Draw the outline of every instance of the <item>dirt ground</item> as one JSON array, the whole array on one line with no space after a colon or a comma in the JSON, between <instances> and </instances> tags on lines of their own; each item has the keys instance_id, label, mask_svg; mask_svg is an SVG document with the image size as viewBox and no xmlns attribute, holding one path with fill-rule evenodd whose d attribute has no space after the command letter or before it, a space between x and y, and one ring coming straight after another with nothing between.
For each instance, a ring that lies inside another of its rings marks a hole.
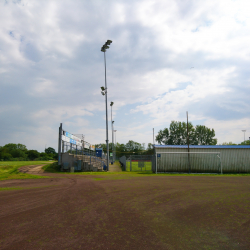
<instances>
[{"instance_id":1,"label":"dirt ground","mask_svg":"<svg viewBox=\"0 0 250 250\"><path fill-rule=\"evenodd\" d=\"M40 179L12 180L0 181L0 249L102 249L134 249L138 250L157 249L250 249L250 177L246 176L239 177L185 176L147 176L143 175L131 176L117 173L113 175L89 175L55 174L42 173L52 178Z\"/></svg>"}]
</instances>

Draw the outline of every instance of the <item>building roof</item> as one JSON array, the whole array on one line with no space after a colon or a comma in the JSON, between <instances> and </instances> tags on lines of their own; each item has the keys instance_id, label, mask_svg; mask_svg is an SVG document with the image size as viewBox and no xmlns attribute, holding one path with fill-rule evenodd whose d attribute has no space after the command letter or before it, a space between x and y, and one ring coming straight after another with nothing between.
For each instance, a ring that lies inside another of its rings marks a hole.
<instances>
[{"instance_id":1,"label":"building roof","mask_svg":"<svg viewBox=\"0 0 250 250\"><path fill-rule=\"evenodd\" d=\"M249 148L250 150L250 145L189 145L189 148L204 148L219 149L223 148L230 149L247 149ZM156 148L188 148L188 146L186 145L152 145Z\"/></svg>"}]
</instances>

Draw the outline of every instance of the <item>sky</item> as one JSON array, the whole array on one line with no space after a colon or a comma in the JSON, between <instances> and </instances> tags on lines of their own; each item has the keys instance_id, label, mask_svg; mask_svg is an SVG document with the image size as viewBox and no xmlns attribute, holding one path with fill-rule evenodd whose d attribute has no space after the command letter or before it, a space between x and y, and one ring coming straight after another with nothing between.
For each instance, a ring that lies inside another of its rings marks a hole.
<instances>
[{"instance_id":1,"label":"sky","mask_svg":"<svg viewBox=\"0 0 250 250\"><path fill-rule=\"evenodd\" d=\"M194 125L204 125L214 130L219 144L231 141L238 144L244 140L243 129L247 140L250 136L250 4L250 0L140 0L136 1L128 0L46 0L40 1L32 0L0 0L0 127L1 133L0 146L10 143L20 143L26 145L28 149L35 149L41 152L47 147L58 148L58 129L61 122L65 131L74 134L83 134L86 141L92 144L105 143L106 137L106 114L105 97L101 95L101 86L105 86L104 69L104 53L100 51L103 44L109 39L113 41L106 53L107 72L109 141L111 141L111 118L110 101L114 102L112 116L116 133L116 142L127 143L129 139L144 144L153 143L153 127L156 135L160 129L168 128L171 121L186 121L186 110L189 115L189 120Z\"/></svg>"}]
</instances>

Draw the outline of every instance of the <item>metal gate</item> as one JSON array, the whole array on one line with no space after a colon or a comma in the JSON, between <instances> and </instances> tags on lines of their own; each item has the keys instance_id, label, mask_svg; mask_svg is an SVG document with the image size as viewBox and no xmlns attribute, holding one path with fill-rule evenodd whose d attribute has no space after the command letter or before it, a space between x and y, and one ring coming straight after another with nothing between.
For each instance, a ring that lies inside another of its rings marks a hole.
<instances>
[{"instance_id":1,"label":"metal gate","mask_svg":"<svg viewBox=\"0 0 250 250\"><path fill-rule=\"evenodd\" d=\"M136 172L141 172L145 171L150 172L150 171L155 172L155 156L153 155L131 155L130 157L126 159L126 166L125 171Z\"/></svg>"}]
</instances>

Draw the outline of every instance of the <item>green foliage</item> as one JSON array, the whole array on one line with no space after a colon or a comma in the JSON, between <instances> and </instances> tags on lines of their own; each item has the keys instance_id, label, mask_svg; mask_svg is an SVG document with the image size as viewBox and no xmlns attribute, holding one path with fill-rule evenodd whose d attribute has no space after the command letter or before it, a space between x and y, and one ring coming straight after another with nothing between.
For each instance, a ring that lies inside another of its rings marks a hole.
<instances>
[{"instance_id":1,"label":"green foliage","mask_svg":"<svg viewBox=\"0 0 250 250\"><path fill-rule=\"evenodd\" d=\"M54 162L54 163L43 166L42 169L46 172L56 173L57 172L61 172L60 169L60 165L59 167L58 162Z\"/></svg>"},{"instance_id":2,"label":"green foliage","mask_svg":"<svg viewBox=\"0 0 250 250\"><path fill-rule=\"evenodd\" d=\"M10 143L0 148L0 159L5 160L10 160L14 158L16 159L20 158L25 159L27 158L27 149L25 145L21 144L18 144Z\"/></svg>"},{"instance_id":3,"label":"green foliage","mask_svg":"<svg viewBox=\"0 0 250 250\"><path fill-rule=\"evenodd\" d=\"M9 150L9 151L14 150L16 149L21 150L25 152L27 151L27 149L25 145L21 144L18 144L10 143L8 144L7 144L3 147L5 148Z\"/></svg>"},{"instance_id":4,"label":"green foliage","mask_svg":"<svg viewBox=\"0 0 250 250\"><path fill-rule=\"evenodd\" d=\"M116 154L117 157L125 156L128 157L131 155L141 154L152 155L153 153L153 147L151 143L148 144L148 147L145 151L145 144L143 143L141 144L137 142L131 140L127 142L129 143L123 144L117 143L113 146L115 146ZM100 145L103 150L105 154L106 152L106 144L96 144L95 146L97 149ZM112 143L110 143L109 146L109 151L112 152Z\"/></svg>"},{"instance_id":5,"label":"green foliage","mask_svg":"<svg viewBox=\"0 0 250 250\"><path fill-rule=\"evenodd\" d=\"M4 146L0 146L0 161L18 161L37 160L44 160L42 161L51 160L56 160L58 159L58 155L53 148L49 147L50 148L47 148L45 153L40 153L36 150L27 150L26 146L22 144L18 144L10 143Z\"/></svg>"},{"instance_id":6,"label":"green foliage","mask_svg":"<svg viewBox=\"0 0 250 250\"><path fill-rule=\"evenodd\" d=\"M246 141L240 143L239 145L250 145L250 140L246 140Z\"/></svg>"},{"instance_id":7,"label":"green foliage","mask_svg":"<svg viewBox=\"0 0 250 250\"><path fill-rule=\"evenodd\" d=\"M36 150L28 150L27 154L28 154L29 159L33 160L39 157L40 155L40 153Z\"/></svg>"},{"instance_id":8,"label":"green foliage","mask_svg":"<svg viewBox=\"0 0 250 250\"><path fill-rule=\"evenodd\" d=\"M215 132L213 128L212 130L202 125L197 125L195 128L195 132L192 139L193 139L193 145L216 145L218 140L212 137L215 137Z\"/></svg>"},{"instance_id":9,"label":"green foliage","mask_svg":"<svg viewBox=\"0 0 250 250\"><path fill-rule=\"evenodd\" d=\"M45 149L45 153L50 154L54 154L52 155L56 154L56 152L54 148L50 147L49 147Z\"/></svg>"},{"instance_id":10,"label":"green foliage","mask_svg":"<svg viewBox=\"0 0 250 250\"><path fill-rule=\"evenodd\" d=\"M250 145L250 140L245 140L247 141L244 141L239 144L234 143L230 142L224 142L220 145Z\"/></svg>"},{"instance_id":11,"label":"green foliage","mask_svg":"<svg viewBox=\"0 0 250 250\"><path fill-rule=\"evenodd\" d=\"M168 130L168 128L159 131L157 136L156 137L156 141L161 144L170 145L187 145L187 123L183 122L172 121ZM193 126L191 122L188 123L189 139L189 144L192 145L216 145L217 143L217 139L213 138L215 135L215 131L201 125L197 125L196 127Z\"/></svg>"},{"instance_id":12,"label":"green foliage","mask_svg":"<svg viewBox=\"0 0 250 250\"><path fill-rule=\"evenodd\" d=\"M4 160L10 160L12 157L12 155L8 153L3 152L0 154L0 158Z\"/></svg>"},{"instance_id":13,"label":"green foliage","mask_svg":"<svg viewBox=\"0 0 250 250\"><path fill-rule=\"evenodd\" d=\"M13 149L9 151L13 158L20 158L18 157L23 158L27 158L27 154L23 151L19 149Z\"/></svg>"},{"instance_id":14,"label":"green foliage","mask_svg":"<svg viewBox=\"0 0 250 250\"><path fill-rule=\"evenodd\" d=\"M136 142L135 142L131 140L129 140L127 144L126 142L125 149L126 147L127 151L132 153L137 154L145 149L143 147L140 143Z\"/></svg>"},{"instance_id":15,"label":"green foliage","mask_svg":"<svg viewBox=\"0 0 250 250\"><path fill-rule=\"evenodd\" d=\"M222 145L237 145L237 144L230 142L226 143L228 142L223 142Z\"/></svg>"}]
</instances>

